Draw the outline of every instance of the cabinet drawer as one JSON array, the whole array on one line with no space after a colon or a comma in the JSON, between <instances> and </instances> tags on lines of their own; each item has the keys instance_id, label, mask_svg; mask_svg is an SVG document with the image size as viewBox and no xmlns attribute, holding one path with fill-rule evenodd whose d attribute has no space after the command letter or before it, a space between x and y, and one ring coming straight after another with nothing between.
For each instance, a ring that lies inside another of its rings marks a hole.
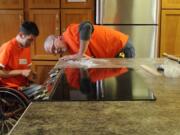
<instances>
[{"instance_id":1,"label":"cabinet drawer","mask_svg":"<svg viewBox=\"0 0 180 135\"><path fill-rule=\"evenodd\" d=\"M94 8L94 0L61 0L61 7L64 8Z\"/></svg>"},{"instance_id":2,"label":"cabinet drawer","mask_svg":"<svg viewBox=\"0 0 180 135\"><path fill-rule=\"evenodd\" d=\"M162 0L162 8L165 9L180 9L180 0Z\"/></svg>"},{"instance_id":3,"label":"cabinet drawer","mask_svg":"<svg viewBox=\"0 0 180 135\"><path fill-rule=\"evenodd\" d=\"M50 8L60 8L60 0L29 0L28 2L29 8L47 8L45 9Z\"/></svg>"},{"instance_id":4,"label":"cabinet drawer","mask_svg":"<svg viewBox=\"0 0 180 135\"><path fill-rule=\"evenodd\" d=\"M23 0L0 0L0 9L22 9L23 7Z\"/></svg>"}]
</instances>

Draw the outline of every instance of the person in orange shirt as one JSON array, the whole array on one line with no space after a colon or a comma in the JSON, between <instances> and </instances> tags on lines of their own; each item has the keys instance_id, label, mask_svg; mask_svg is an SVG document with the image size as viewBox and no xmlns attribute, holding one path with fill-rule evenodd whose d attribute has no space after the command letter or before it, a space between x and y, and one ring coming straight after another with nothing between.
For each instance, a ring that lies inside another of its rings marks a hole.
<instances>
[{"instance_id":1,"label":"person in orange shirt","mask_svg":"<svg viewBox=\"0 0 180 135\"><path fill-rule=\"evenodd\" d=\"M130 58L135 57L135 52L134 48L130 42L129 43L128 36L123 33L109 28L104 26L94 25L92 25L89 21L85 21L80 24L72 24L68 26L66 30L63 34L64 35L60 36L51 35L47 37L44 43L44 48L46 52L56 54L60 54L61 58L59 59L64 60L75 60L83 57L84 56L96 58L110 58L121 57ZM63 56L64 52L69 52L70 55L67 55Z\"/></svg>"},{"instance_id":2,"label":"person in orange shirt","mask_svg":"<svg viewBox=\"0 0 180 135\"><path fill-rule=\"evenodd\" d=\"M31 63L30 48L31 43L34 41L39 34L39 31L37 26L34 22L26 21L22 23L22 24L20 27L19 32L16 36L16 37L8 41L0 46L0 86L3 87L8 87L18 89L21 87L28 86L30 85L28 77L31 75L32 71L30 68Z\"/></svg>"}]
</instances>

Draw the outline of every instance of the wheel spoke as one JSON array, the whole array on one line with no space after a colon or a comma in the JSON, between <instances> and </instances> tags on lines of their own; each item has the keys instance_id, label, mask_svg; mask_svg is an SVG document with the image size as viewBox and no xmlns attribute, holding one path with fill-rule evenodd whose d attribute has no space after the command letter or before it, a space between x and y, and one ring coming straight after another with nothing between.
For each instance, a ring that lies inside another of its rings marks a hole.
<instances>
[{"instance_id":1,"label":"wheel spoke","mask_svg":"<svg viewBox=\"0 0 180 135\"><path fill-rule=\"evenodd\" d=\"M1 126L1 135L3 135L5 133L4 128L5 126L4 121L2 121Z\"/></svg>"},{"instance_id":2,"label":"wheel spoke","mask_svg":"<svg viewBox=\"0 0 180 135\"><path fill-rule=\"evenodd\" d=\"M26 100L25 102L18 94L16 94L13 89L13 91L9 90L1 90L0 88L0 135L4 135L8 133L16 123L17 121L20 117L24 111L27 106Z\"/></svg>"},{"instance_id":3,"label":"wheel spoke","mask_svg":"<svg viewBox=\"0 0 180 135\"><path fill-rule=\"evenodd\" d=\"M14 125L12 125L7 121L5 121L6 129L7 127L7 132L9 132Z\"/></svg>"},{"instance_id":4,"label":"wheel spoke","mask_svg":"<svg viewBox=\"0 0 180 135\"><path fill-rule=\"evenodd\" d=\"M11 119L6 120L6 124L7 122L12 128L14 126L17 121L13 119L9 118Z\"/></svg>"}]
</instances>

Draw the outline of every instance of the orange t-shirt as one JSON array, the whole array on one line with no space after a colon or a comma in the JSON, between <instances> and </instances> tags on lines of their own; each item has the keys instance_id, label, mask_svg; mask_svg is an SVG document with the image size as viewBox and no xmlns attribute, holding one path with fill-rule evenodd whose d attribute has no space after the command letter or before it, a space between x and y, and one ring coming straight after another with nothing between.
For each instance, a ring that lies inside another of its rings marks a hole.
<instances>
[{"instance_id":1,"label":"orange t-shirt","mask_svg":"<svg viewBox=\"0 0 180 135\"><path fill-rule=\"evenodd\" d=\"M128 39L128 36L118 31L116 31L107 27L94 25L94 31L91 37L90 42L87 49L86 54L92 57L101 58L114 58L120 51L125 45ZM67 43L68 49L71 54L77 53L79 50L80 42L79 29L79 25L77 24L72 24L68 26L66 30L63 34L64 41Z\"/></svg>"},{"instance_id":2,"label":"orange t-shirt","mask_svg":"<svg viewBox=\"0 0 180 135\"><path fill-rule=\"evenodd\" d=\"M13 38L13 39L3 44L0 48L0 66L4 68L4 70L13 70L24 69L28 69L28 65L31 63L30 48L21 48L17 42L15 38ZM24 86L28 85L29 82L27 78L21 75L17 76L5 78L0 77L0 86L4 86L8 87L17 88L20 86Z\"/></svg>"}]
</instances>

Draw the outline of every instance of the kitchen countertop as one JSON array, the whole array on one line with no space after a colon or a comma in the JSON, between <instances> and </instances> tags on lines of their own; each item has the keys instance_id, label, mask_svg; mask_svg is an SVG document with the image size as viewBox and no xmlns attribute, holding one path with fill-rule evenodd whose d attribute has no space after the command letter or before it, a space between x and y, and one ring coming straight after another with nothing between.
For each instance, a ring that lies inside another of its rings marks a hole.
<instances>
[{"instance_id":1,"label":"kitchen countertop","mask_svg":"<svg viewBox=\"0 0 180 135\"><path fill-rule=\"evenodd\" d=\"M23 115L14 128L11 132L11 135L67 135L109 135L124 135L128 134L139 135L150 135L154 134L163 135L179 135L180 133L180 78L170 78L162 76L156 76L144 70L140 67L141 64L145 64L149 66L153 66L157 63L161 63L165 60L161 59L147 59L121 60L121 63L118 59L108 61L110 66L116 66L120 63L128 66L133 66L139 74L141 74L145 80L149 85L150 88L154 89L155 96L157 97L157 101L99 101L101 102L93 101L87 101L79 102L81 101L69 102L34 102L30 104ZM58 65L65 66L69 66L69 63L62 64L58 62L55 68L61 67ZM117 63L114 65L111 63Z\"/></svg>"}]
</instances>

